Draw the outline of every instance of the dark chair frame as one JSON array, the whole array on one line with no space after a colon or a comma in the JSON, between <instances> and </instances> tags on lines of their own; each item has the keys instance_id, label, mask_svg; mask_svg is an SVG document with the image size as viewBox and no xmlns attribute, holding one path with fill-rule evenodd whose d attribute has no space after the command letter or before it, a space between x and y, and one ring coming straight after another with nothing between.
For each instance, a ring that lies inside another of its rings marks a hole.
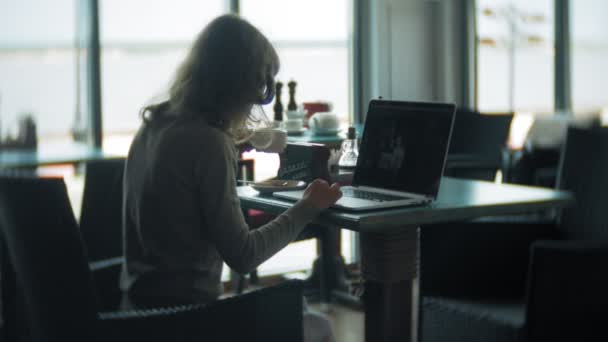
<instances>
[{"instance_id":1,"label":"dark chair frame","mask_svg":"<svg viewBox=\"0 0 608 342\"><path fill-rule=\"evenodd\" d=\"M100 160L85 162L85 177L79 224L81 229L81 233L87 249L90 261L96 261L119 257L123 255L122 238L122 200L123 178L125 158L112 158Z\"/></svg>"},{"instance_id":2,"label":"dark chair frame","mask_svg":"<svg viewBox=\"0 0 608 342\"><path fill-rule=\"evenodd\" d=\"M440 341L440 336L432 331L436 326L430 325L434 318L426 316L446 309L438 308L436 299L455 299L462 302L482 300L498 303L502 301L520 302L525 309L523 337L530 341L563 340L568 336L580 338L592 333L608 338L608 333L598 321L598 314L608 306L608 270L604 265L608 265L608 217L606 217L608 180L608 129L584 129L570 128L562 152L558 182L558 188L571 191L575 194L575 206L564 209L555 221L531 220L527 217L501 220L493 219L426 226L421 231L421 341ZM466 329L467 325L462 322L459 329ZM472 331L468 336L476 335Z\"/></svg>"},{"instance_id":3,"label":"dark chair frame","mask_svg":"<svg viewBox=\"0 0 608 342\"><path fill-rule=\"evenodd\" d=\"M479 179L484 180L493 180L497 171L504 169L503 156L503 151L507 144L513 113L502 113L484 114L476 111L459 108L456 114L454 126L448 154L448 161L446 165L446 175L454 177Z\"/></svg>"},{"instance_id":4,"label":"dark chair frame","mask_svg":"<svg viewBox=\"0 0 608 342\"><path fill-rule=\"evenodd\" d=\"M161 341L171 340L192 341L209 340L214 341L250 339L271 341L302 340L302 314L301 283L291 282L210 303L121 312L101 312L85 249L67 196L65 185L61 179L0 178L0 242L2 247L2 284L2 297L16 299L2 307L4 317L10 317L3 332L7 340L50 341L129 341L138 340Z\"/></svg>"}]
</instances>

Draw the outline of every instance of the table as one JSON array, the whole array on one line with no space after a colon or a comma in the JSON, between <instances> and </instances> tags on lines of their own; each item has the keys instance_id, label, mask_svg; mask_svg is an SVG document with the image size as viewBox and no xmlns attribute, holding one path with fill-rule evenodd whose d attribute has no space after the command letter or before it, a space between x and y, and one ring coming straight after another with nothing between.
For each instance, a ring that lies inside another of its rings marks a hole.
<instances>
[{"instance_id":1,"label":"table","mask_svg":"<svg viewBox=\"0 0 608 342\"><path fill-rule=\"evenodd\" d=\"M328 227L343 228L361 232L362 275L364 279L365 341L414 341L417 335L417 298L413 293L418 272L419 238L421 224L466 220L486 216L519 214L564 207L572 202L572 195L566 192L540 188L486 182L443 177L437 201L427 206L370 211L357 213L333 209L325 210L315 222ZM243 207L279 214L291 206L291 202L274 198L270 196L261 196L254 190L247 186L238 188L238 194Z\"/></svg>"},{"instance_id":2,"label":"table","mask_svg":"<svg viewBox=\"0 0 608 342\"><path fill-rule=\"evenodd\" d=\"M28 151L26 150L8 150L0 151L0 169L23 168L35 168L39 166L65 164L71 164L104 159L120 156L116 155L110 154L104 152L100 149L81 143L59 143L57 144L41 144L37 150Z\"/></svg>"}]
</instances>

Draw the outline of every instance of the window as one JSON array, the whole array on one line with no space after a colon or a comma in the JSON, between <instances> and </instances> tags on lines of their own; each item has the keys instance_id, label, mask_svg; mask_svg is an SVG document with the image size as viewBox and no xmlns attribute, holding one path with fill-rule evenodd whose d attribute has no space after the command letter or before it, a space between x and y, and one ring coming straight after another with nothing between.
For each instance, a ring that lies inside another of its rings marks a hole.
<instances>
[{"instance_id":1,"label":"window","mask_svg":"<svg viewBox=\"0 0 608 342\"><path fill-rule=\"evenodd\" d=\"M553 112L554 102L554 0L527 1L523 0L477 0L477 107L482 112L507 112L511 111L546 112Z\"/></svg>"},{"instance_id":2,"label":"window","mask_svg":"<svg viewBox=\"0 0 608 342\"><path fill-rule=\"evenodd\" d=\"M25 115L32 115L36 123L39 142L46 145L50 142L71 142L71 132L76 116L85 117L83 100L80 89L80 81L76 75L81 75L79 62L80 58L76 40L76 0L68 0L46 1L40 0L0 2L0 135L4 140L8 135L15 136L19 118Z\"/></svg>"},{"instance_id":3,"label":"window","mask_svg":"<svg viewBox=\"0 0 608 342\"><path fill-rule=\"evenodd\" d=\"M570 1L571 49L571 78L573 109L576 114L596 113L603 110L606 114L608 110L608 92L605 87L608 79L608 23L605 19L605 15L608 11L608 2L601 0L577 0Z\"/></svg>"},{"instance_id":4,"label":"window","mask_svg":"<svg viewBox=\"0 0 608 342\"><path fill-rule=\"evenodd\" d=\"M349 121L351 105L349 95L350 84L349 55L349 0L338 0L332 1L318 0L296 1L272 0L240 0L240 14L263 32L276 48L281 60L281 69L276 78L284 83L294 80L298 83L296 90L296 99L298 103L321 100L331 102L336 113L340 116L342 124L346 125ZM282 98L285 108L289 98L285 86ZM265 107L265 112L272 118L272 104Z\"/></svg>"},{"instance_id":5,"label":"window","mask_svg":"<svg viewBox=\"0 0 608 342\"><path fill-rule=\"evenodd\" d=\"M96 40L79 35L82 29L94 24L94 20L82 5L91 2L72 0L58 0L51 2L39 0L23 0L0 6L0 134L4 135L22 113L33 113L37 122L39 138L46 147L49 140L71 141L75 127L86 131L89 120L86 85L101 82L102 131L104 151L125 156L141 120L139 114L141 107L164 95L175 71L201 29L213 19L229 10L230 0L184 0L162 1L136 0L99 0L98 4L100 51L100 79L91 79L86 66L87 50L76 46L93 46ZM240 0L239 5L241 15L264 32L277 49L283 65L277 79L287 82L293 79L298 82L297 103L320 100L330 101L345 126L350 120L350 38L349 25L351 0L327 1L319 0L286 2L277 0ZM260 267L263 274L310 268L315 255L315 239L293 244ZM257 161L256 175L258 179L276 175L277 155L252 152ZM67 179L74 204L78 209L82 182L81 177L75 177L73 168L59 170ZM350 232L342 232L345 258L350 261ZM285 104L289 101L286 87L282 97ZM272 104L265 109L271 117Z\"/></svg>"},{"instance_id":6,"label":"window","mask_svg":"<svg viewBox=\"0 0 608 342\"><path fill-rule=\"evenodd\" d=\"M272 43L280 57L281 67L277 79L285 84L292 80L297 81L296 102L300 105L304 102L323 100L333 104L333 111L338 114L342 126L347 126L351 119L351 100L349 96L351 84L350 62L351 58L349 24L351 0L309 0L305 1L263 0L240 0L240 15L259 29ZM314 239L291 244L259 267L261 274L275 273L296 269L308 269L316 256ZM248 155L256 160L256 180L275 176L279 163L277 156L253 152ZM352 260L351 244L352 240L352 232L343 230L342 235L342 253L347 263ZM289 99L287 88L284 86L281 99L285 109ZM272 103L263 108L269 119L273 117Z\"/></svg>"},{"instance_id":7,"label":"window","mask_svg":"<svg viewBox=\"0 0 608 342\"><path fill-rule=\"evenodd\" d=\"M156 97L164 95L176 69L185 56L196 36L211 20L227 11L227 2L223 0L184 0L162 1L134 0L125 1L117 0L104 0L99 2L100 22L102 94L104 149L111 152L126 154L132 138L140 123L139 110Z\"/></svg>"},{"instance_id":8,"label":"window","mask_svg":"<svg viewBox=\"0 0 608 342\"><path fill-rule=\"evenodd\" d=\"M202 1L194 0L163 1L132 0L127 2L118 0L104 0L99 2L100 8L101 69L104 149L110 152L126 154L132 138L140 123L139 110L155 96L163 95L178 65L183 59L195 37L206 24L216 17L227 12L229 2L225 0ZM278 51L282 65L278 79L286 82L294 78L298 83L296 101L326 100L333 103L335 111L341 115L344 123L348 122L349 112L349 64L348 15L347 0L334 2L314 1L285 2L279 1L241 0L239 5L241 15L266 34ZM289 246L259 267L261 275L310 268L315 255L315 239ZM278 167L277 155L252 152L247 157L256 158L256 179L274 176ZM347 260L350 255L350 236L343 238ZM272 118L272 104L265 108L266 113ZM287 103L287 91L285 87L283 102Z\"/></svg>"}]
</instances>

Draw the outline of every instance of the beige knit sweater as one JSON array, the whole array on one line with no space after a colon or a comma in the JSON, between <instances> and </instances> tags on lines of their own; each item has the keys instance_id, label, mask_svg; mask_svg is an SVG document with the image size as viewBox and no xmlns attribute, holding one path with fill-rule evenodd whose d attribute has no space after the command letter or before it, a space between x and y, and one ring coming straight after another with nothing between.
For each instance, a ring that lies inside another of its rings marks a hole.
<instances>
[{"instance_id":1,"label":"beige knit sweater","mask_svg":"<svg viewBox=\"0 0 608 342\"><path fill-rule=\"evenodd\" d=\"M241 273L249 272L283 248L320 212L309 203L299 202L267 225L251 231L244 220L236 190L237 153L232 138L222 131L207 124L201 119L182 119L142 124L130 148L125 170L124 185L123 231L126 260L121 277L121 289L132 295L152 298L157 297L174 298L178 301L210 301L222 294L221 277L223 260L233 269Z\"/></svg>"}]
</instances>

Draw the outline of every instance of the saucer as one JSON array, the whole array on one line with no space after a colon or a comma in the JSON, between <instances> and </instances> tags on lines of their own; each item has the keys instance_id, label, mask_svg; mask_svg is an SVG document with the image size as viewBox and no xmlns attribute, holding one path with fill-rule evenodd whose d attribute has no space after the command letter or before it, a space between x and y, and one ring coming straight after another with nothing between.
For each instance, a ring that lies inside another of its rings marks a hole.
<instances>
[{"instance_id":1,"label":"saucer","mask_svg":"<svg viewBox=\"0 0 608 342\"><path fill-rule=\"evenodd\" d=\"M304 188L307 183L303 181L293 180L270 179L268 180L252 183L249 185L254 189L261 193L268 194L278 191L282 191L299 190Z\"/></svg>"},{"instance_id":2,"label":"saucer","mask_svg":"<svg viewBox=\"0 0 608 342\"><path fill-rule=\"evenodd\" d=\"M311 131L313 135L322 136L329 136L338 134L341 130L340 128L330 129L322 129L316 128L318 129L311 130Z\"/></svg>"},{"instance_id":3,"label":"saucer","mask_svg":"<svg viewBox=\"0 0 608 342\"><path fill-rule=\"evenodd\" d=\"M302 128L295 130L287 130L287 134L290 135L302 135L305 131L306 133L307 129L303 127Z\"/></svg>"}]
</instances>

